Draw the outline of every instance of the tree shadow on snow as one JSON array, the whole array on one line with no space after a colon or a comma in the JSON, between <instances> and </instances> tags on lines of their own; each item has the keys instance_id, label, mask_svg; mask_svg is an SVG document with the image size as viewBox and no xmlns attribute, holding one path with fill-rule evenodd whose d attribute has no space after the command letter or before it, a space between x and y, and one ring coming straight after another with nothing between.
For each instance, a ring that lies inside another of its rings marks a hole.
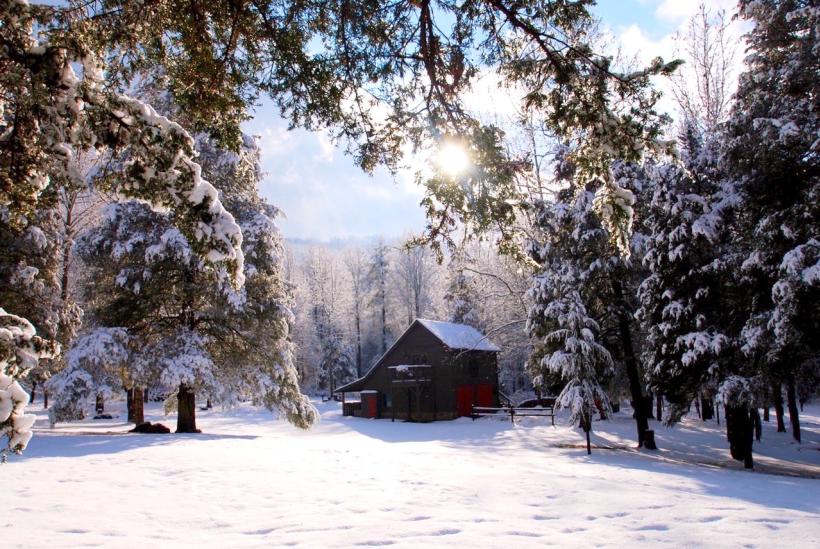
<instances>
[{"instance_id":1,"label":"tree shadow on snow","mask_svg":"<svg viewBox=\"0 0 820 549\"><path fill-rule=\"evenodd\" d=\"M19 456L11 456L9 460L18 461L41 458L62 457L81 457L93 455L111 454L149 447L174 445L182 442L195 441L238 440L251 440L258 437L249 435L233 435L200 433L168 434L108 433L100 434L42 433L35 434L24 453Z\"/></svg>"},{"instance_id":2,"label":"tree shadow on snow","mask_svg":"<svg viewBox=\"0 0 820 549\"><path fill-rule=\"evenodd\" d=\"M811 479L788 477L730 468L722 464L696 464L662 461L664 454L656 454L645 451L637 452L630 450L593 450L593 455L587 456L585 450L573 451L568 456L580 462L586 460L603 466L632 471L641 470L656 475L681 477L682 489L688 490L692 482L696 483L693 491L731 499L739 499L768 508L775 509L780 508L812 513L820 513L820 500L816 496L820 481ZM654 478L647 476L647 482L651 484ZM656 477L656 482L667 482Z\"/></svg>"}]
</instances>

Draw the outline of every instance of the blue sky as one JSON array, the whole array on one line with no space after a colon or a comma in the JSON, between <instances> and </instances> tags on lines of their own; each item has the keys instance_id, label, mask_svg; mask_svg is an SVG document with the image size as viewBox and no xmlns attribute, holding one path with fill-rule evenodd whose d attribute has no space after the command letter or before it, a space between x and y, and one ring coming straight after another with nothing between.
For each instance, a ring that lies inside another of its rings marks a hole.
<instances>
[{"instance_id":1,"label":"blue sky","mask_svg":"<svg viewBox=\"0 0 820 549\"><path fill-rule=\"evenodd\" d=\"M372 176L360 171L341 149L336 149L325 135L301 130L287 131L287 126L267 102L257 109L254 119L243 125L246 132L260 136L263 170L267 173L261 185L262 194L285 212L285 217L278 222L286 238L324 240L355 238L360 239L381 235L391 238L422 230L425 224L424 215L419 205L424 192L412 182L411 174L402 174L396 180L383 170L377 170ZM594 10L625 52L645 61L659 55L669 58L672 54L672 36L702 2L698 0L601 0ZM713 0L705 2L709 8L732 8L734 0Z\"/></svg>"}]
</instances>

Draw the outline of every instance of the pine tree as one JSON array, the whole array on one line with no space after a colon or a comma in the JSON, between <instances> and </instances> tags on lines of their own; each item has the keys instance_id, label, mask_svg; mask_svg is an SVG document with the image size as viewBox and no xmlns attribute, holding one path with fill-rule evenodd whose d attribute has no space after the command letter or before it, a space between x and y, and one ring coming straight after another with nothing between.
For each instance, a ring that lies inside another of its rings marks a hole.
<instances>
[{"instance_id":1,"label":"pine tree","mask_svg":"<svg viewBox=\"0 0 820 549\"><path fill-rule=\"evenodd\" d=\"M741 236L743 313L745 317L740 343L750 360L787 385L787 395L794 439L800 440L799 413L795 397L796 376L802 364L816 360L818 349L816 334L820 331L820 315L816 306L820 293L818 238L820 231L820 157L817 153L817 135L820 130L820 106L816 100L820 89L818 54L820 12L813 6L799 1L741 0L740 14L754 25L747 37L749 47L745 72L741 75L735 104L727 128L724 161L728 169L728 175L740 194L737 223Z\"/></svg>"},{"instance_id":2,"label":"pine tree","mask_svg":"<svg viewBox=\"0 0 820 549\"><path fill-rule=\"evenodd\" d=\"M667 422L675 423L688 412L691 402L708 386L720 381L730 374L736 358L736 324L732 318L732 303L737 294L730 283L734 264L730 249L726 249L729 238L725 219L733 205L734 194L701 169L690 170L688 174L677 166L661 165L650 169L651 179L656 189L647 225L651 231L644 262L650 272L639 288L640 309L636 313L648 338L644 356L652 387L664 394L670 405Z\"/></svg>"},{"instance_id":3,"label":"pine tree","mask_svg":"<svg viewBox=\"0 0 820 549\"><path fill-rule=\"evenodd\" d=\"M122 94L113 86L105 86L101 47L73 28L61 27L62 8L31 6L24 1L0 4L0 37L4 45L0 54L0 133L8 137L0 141L0 229L4 252L30 234L38 241L45 234L38 225L40 216L49 211L60 190L86 185L74 162L79 153L94 148L112 153L112 164L129 173L129 185L120 185L124 178L112 178L101 172L95 182L99 187L141 199L156 206L173 209L177 225L190 236L197 253L211 262L224 262L237 284L242 284L241 231L219 202L214 187L201 178L199 166L193 160L192 141L187 133L142 102ZM57 353L56 344L46 344L27 329L33 324L10 311L3 314L3 324L14 327L7 335L0 370L5 390L38 365L34 361L18 359L22 353L41 353L44 359ZM0 288L8 288L17 274L25 284L39 275L52 284L38 266L23 265L21 270L0 268ZM39 245L38 260L51 265L58 246L46 239L46 246ZM21 451L27 436L10 435L8 439L16 441L10 450ZM16 404L3 426L15 422L19 408ZM40 307L46 299L30 304ZM39 291L37 279L33 287Z\"/></svg>"},{"instance_id":4,"label":"pine tree","mask_svg":"<svg viewBox=\"0 0 820 549\"><path fill-rule=\"evenodd\" d=\"M654 449L654 441L647 437L650 401L644 394L644 378L639 356L640 335L633 318L635 305L631 298L640 276L639 263L624 258L614 247L608 233L595 211L600 196L594 184L590 184L583 192L577 192L567 179L571 179L575 168L564 148L558 148L556 158L556 179L565 186L557 191L552 201L537 203L537 216L534 223L538 240L531 243L531 256L540 267L536 278L544 276L558 276L568 270L575 273L577 277L573 282L567 281L577 291L586 312L600 327L598 342L606 348L616 367L608 372L608 384L620 395L626 378L636 421L638 446ZM645 193L646 182L642 170L631 164L617 163L611 167L609 177L623 190L624 206L628 208L631 216L635 193ZM644 237L638 230L630 237L629 246L638 256L643 253ZM530 313L530 326L548 303L535 294L535 304ZM540 360L542 351L537 344L530 362Z\"/></svg>"},{"instance_id":5,"label":"pine tree","mask_svg":"<svg viewBox=\"0 0 820 549\"><path fill-rule=\"evenodd\" d=\"M98 397L111 398L123 388L129 386L126 376L134 374L129 371L129 361L134 358L128 331L122 328L96 328L74 340L71 348L66 354L66 367L47 382L47 388L54 397L49 410L49 418L52 423L85 418L86 414L95 404Z\"/></svg>"},{"instance_id":6,"label":"pine tree","mask_svg":"<svg viewBox=\"0 0 820 549\"><path fill-rule=\"evenodd\" d=\"M587 437L587 452L591 453L589 433L592 427L592 418L596 408L604 414L611 409L608 395L599 382L600 376L607 374L612 367L612 359L608 351L596 339L599 328L596 322L588 315L576 286L580 273L566 265L561 268L549 270L536 278L532 289L536 303L545 305L536 306L530 316L528 329L539 345L538 360L531 360L529 368L533 379L533 385L539 388L548 388L550 376L558 376L566 383L556 400L556 407L570 409L570 422L579 422Z\"/></svg>"},{"instance_id":7,"label":"pine tree","mask_svg":"<svg viewBox=\"0 0 820 549\"><path fill-rule=\"evenodd\" d=\"M315 418L315 411L299 390L289 338L291 319L288 290L283 280L281 240L273 218L278 211L258 197L256 185L259 179L258 150L250 139L240 155L224 152L202 137L198 146L205 172L224 189L223 199L244 231L245 284L241 290L235 290L225 270L214 269L196 257L187 239L172 225L170 216L155 212L138 203L111 205L102 224L82 237L78 247L81 256L95 273L93 292L100 297L92 304L93 321L102 326L123 328L134 341L126 387L134 385L141 390L153 381L176 389L178 431L195 431L195 400L197 392L227 405L247 396L273 410L279 410L294 424L307 428ZM100 287L107 284L107 291L100 294Z\"/></svg>"}]
</instances>

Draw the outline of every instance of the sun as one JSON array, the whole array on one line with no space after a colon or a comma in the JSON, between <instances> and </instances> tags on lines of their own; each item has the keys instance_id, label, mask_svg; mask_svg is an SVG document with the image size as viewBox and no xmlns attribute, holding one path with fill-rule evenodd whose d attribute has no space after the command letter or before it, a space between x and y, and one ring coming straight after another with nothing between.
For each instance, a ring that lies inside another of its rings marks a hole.
<instances>
[{"instance_id":1,"label":"sun","mask_svg":"<svg viewBox=\"0 0 820 549\"><path fill-rule=\"evenodd\" d=\"M436 160L439 169L445 174L454 177L464 173L469 167L471 163L470 159L464 147L456 143L449 142L443 144L439 150Z\"/></svg>"}]
</instances>

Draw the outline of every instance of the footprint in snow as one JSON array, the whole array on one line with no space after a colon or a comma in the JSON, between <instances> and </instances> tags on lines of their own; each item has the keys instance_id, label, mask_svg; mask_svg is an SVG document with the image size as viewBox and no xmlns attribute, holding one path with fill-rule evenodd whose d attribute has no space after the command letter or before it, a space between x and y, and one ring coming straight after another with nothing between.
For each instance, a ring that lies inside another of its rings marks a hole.
<instances>
[{"instance_id":1,"label":"footprint in snow","mask_svg":"<svg viewBox=\"0 0 820 549\"><path fill-rule=\"evenodd\" d=\"M432 532L427 535L436 535L441 536L448 535L452 535L460 533L461 531L460 529L448 528L444 529Z\"/></svg>"},{"instance_id":2,"label":"footprint in snow","mask_svg":"<svg viewBox=\"0 0 820 549\"><path fill-rule=\"evenodd\" d=\"M635 529L638 531L667 531L669 530L668 526L659 524L652 524L644 526Z\"/></svg>"},{"instance_id":3,"label":"footprint in snow","mask_svg":"<svg viewBox=\"0 0 820 549\"><path fill-rule=\"evenodd\" d=\"M723 520L724 516L708 516L700 519L699 518L699 522L703 523L707 523L716 522L722 520Z\"/></svg>"}]
</instances>

